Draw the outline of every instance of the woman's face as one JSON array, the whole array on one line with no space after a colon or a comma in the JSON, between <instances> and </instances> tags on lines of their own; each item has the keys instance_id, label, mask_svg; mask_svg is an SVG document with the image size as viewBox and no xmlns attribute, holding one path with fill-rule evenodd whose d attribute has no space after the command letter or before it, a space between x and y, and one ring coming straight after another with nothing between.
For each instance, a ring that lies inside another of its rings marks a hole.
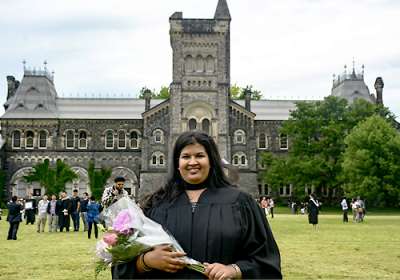
<instances>
[{"instance_id":1,"label":"woman's face","mask_svg":"<svg viewBox=\"0 0 400 280\"><path fill-rule=\"evenodd\" d=\"M188 183L193 184L199 184L203 182L207 179L209 172L210 168L210 164L208 155L205 149L201 144L196 143L188 145L182 149L179 158L179 164L178 169L182 178Z\"/></svg>"}]
</instances>

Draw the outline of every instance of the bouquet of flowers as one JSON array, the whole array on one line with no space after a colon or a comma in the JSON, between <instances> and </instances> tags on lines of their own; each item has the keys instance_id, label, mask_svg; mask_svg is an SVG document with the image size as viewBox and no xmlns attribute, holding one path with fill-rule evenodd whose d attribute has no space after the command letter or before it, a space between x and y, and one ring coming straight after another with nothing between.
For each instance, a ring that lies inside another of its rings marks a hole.
<instances>
[{"instance_id":1,"label":"bouquet of flowers","mask_svg":"<svg viewBox=\"0 0 400 280\"><path fill-rule=\"evenodd\" d=\"M128 262L155 246L163 244L170 244L175 251L182 252L184 251L171 234L169 234L163 229L161 225L146 217L140 208L133 200L123 197L104 211L101 218L105 221L106 231L102 240L98 241L96 245L96 254L98 258L96 265L96 276L103 270L114 265ZM204 274L204 265L197 261L185 256L181 258L186 262L188 268Z\"/></svg>"}]
</instances>

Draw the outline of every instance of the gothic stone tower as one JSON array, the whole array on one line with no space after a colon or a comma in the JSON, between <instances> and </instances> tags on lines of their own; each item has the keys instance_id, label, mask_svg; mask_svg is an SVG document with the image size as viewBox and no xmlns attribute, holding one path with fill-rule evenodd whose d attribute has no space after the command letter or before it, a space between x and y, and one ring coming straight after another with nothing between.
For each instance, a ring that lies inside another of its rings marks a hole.
<instances>
[{"instance_id":1,"label":"gothic stone tower","mask_svg":"<svg viewBox=\"0 0 400 280\"><path fill-rule=\"evenodd\" d=\"M169 145L171 147L180 133L192 129L201 129L212 135L218 144L222 157L230 161L229 124L228 120L230 77L230 23L231 19L226 0L219 0L214 17L210 19L184 19L181 12L175 12L170 18L170 39L173 52L173 79L171 85L171 91L170 104L171 104Z\"/></svg>"}]
</instances>

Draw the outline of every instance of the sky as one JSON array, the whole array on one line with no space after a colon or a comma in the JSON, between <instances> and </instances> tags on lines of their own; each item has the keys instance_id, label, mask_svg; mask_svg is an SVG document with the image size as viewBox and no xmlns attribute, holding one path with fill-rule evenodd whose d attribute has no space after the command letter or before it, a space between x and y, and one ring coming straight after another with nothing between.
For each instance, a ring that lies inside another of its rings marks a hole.
<instances>
[{"instance_id":1,"label":"sky","mask_svg":"<svg viewBox=\"0 0 400 280\"><path fill-rule=\"evenodd\" d=\"M182 11L184 18L213 18L218 0L84 0L0 0L0 37L0 101L5 102L7 90L6 75L12 75L21 81L23 74L23 59L28 67L43 68L43 62L47 60L47 68L55 73L55 84L59 97L77 96L82 97L136 97L143 86L157 90L170 84L172 80L172 52L169 39L169 17L176 11ZM400 0L361 0L357 1L339 0L227 0L231 15L231 83L241 86L251 85L262 93L264 99L322 99L330 94L332 86L332 74L342 74L345 65L351 70L354 64L356 71L361 71L361 65L365 65L364 79L371 93L375 93L374 84L376 77L381 76L384 82L383 99L385 105L400 119L400 38L398 30L400 23ZM0 113L4 112L1 106Z\"/></svg>"}]
</instances>

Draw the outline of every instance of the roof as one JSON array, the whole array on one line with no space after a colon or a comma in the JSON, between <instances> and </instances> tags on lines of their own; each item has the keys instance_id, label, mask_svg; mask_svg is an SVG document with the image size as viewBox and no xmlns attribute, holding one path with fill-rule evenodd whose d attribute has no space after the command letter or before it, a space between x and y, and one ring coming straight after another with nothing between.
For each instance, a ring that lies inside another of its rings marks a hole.
<instances>
[{"instance_id":1,"label":"roof","mask_svg":"<svg viewBox=\"0 0 400 280\"><path fill-rule=\"evenodd\" d=\"M256 114L255 120L287 120L290 115L290 111L296 110L296 103L303 100L251 100L251 111ZM234 101L242 106L246 105L245 104L245 100L236 100Z\"/></svg>"}]
</instances>

